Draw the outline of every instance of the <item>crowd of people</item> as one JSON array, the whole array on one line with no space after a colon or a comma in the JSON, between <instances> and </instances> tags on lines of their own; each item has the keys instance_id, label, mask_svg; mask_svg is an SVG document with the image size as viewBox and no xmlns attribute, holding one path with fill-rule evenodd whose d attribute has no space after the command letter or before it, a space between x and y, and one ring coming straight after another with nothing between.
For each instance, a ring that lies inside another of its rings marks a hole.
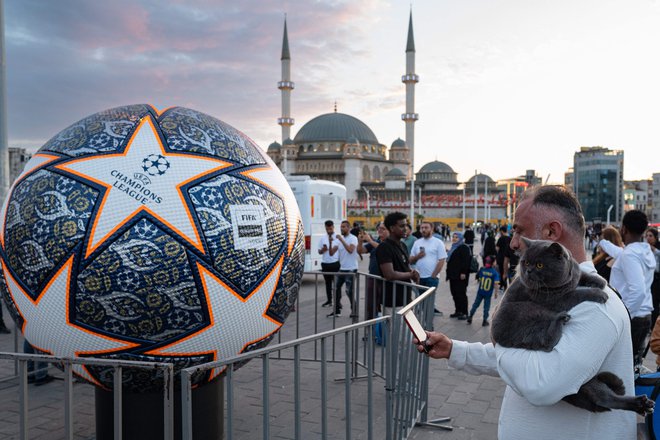
<instances>
[{"instance_id":1,"label":"crowd of people","mask_svg":"<svg viewBox=\"0 0 660 440\"><path fill-rule=\"evenodd\" d=\"M374 292L371 298L367 297L367 320L392 307L402 306L411 300L411 290L392 282L400 281L438 288L443 271L454 303L454 311L448 317L471 323L482 306L482 325L488 326L491 298L503 293L515 275L520 256L525 247L522 238L551 240L562 244L578 262L581 271L600 275L609 282L605 289L609 299L603 304L585 301L570 310L570 323L565 325L561 339L552 351L536 351L455 340L441 333L429 332L425 347L419 344L419 351L435 359L448 359L450 366L474 374L487 374L501 377L507 385L500 413L499 438L516 439L540 438L625 439L636 438L636 415L628 411L591 412L571 406L561 399L577 392L582 385L600 372L609 371L621 378L626 394L634 395L634 380L648 349L657 355L658 372L660 368L660 248L657 229L649 227L646 215L639 210L627 211L618 228L610 226L600 229L594 244L585 240L587 229L579 202L573 193L561 186L543 185L527 190L515 211L513 225L450 232L450 246L432 223L422 222L414 233L403 213L391 213L378 225L376 238L359 229L356 252L370 255L369 273L385 278L386 283L370 282L366 292ZM472 307L468 309L467 286L472 275L479 283ZM471 266L473 257L479 257L483 265L475 275ZM480 235L481 253L474 256L474 244Z\"/></svg>"}]
</instances>

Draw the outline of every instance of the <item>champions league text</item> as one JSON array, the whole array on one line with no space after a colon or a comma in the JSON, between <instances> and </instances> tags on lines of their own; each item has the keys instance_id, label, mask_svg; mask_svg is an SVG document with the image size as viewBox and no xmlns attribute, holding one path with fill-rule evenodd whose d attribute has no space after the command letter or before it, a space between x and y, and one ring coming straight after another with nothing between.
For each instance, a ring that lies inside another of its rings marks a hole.
<instances>
[{"instance_id":1,"label":"champions league text","mask_svg":"<svg viewBox=\"0 0 660 440\"><path fill-rule=\"evenodd\" d=\"M162 197L154 193L148 188L141 183L124 175L117 170L112 170L110 175L116 178L113 184L114 187L128 195L144 205L151 202L154 202L158 204L162 203Z\"/></svg>"}]
</instances>

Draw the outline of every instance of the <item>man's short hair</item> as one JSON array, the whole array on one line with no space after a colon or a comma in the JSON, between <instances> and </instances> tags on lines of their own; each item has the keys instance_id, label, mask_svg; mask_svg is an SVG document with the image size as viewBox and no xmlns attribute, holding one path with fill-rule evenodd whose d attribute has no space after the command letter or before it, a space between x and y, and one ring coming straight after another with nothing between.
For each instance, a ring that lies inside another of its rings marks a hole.
<instances>
[{"instance_id":1,"label":"man's short hair","mask_svg":"<svg viewBox=\"0 0 660 440\"><path fill-rule=\"evenodd\" d=\"M389 230L392 226L396 225L400 220L406 220L407 218L406 214L396 211L387 215L384 220L385 227Z\"/></svg>"},{"instance_id":2,"label":"man's short hair","mask_svg":"<svg viewBox=\"0 0 660 440\"><path fill-rule=\"evenodd\" d=\"M501 227L499 228L501 232L507 232L508 228L506 225L501 225L503 226L499 226Z\"/></svg>"},{"instance_id":3,"label":"man's short hair","mask_svg":"<svg viewBox=\"0 0 660 440\"><path fill-rule=\"evenodd\" d=\"M434 229L434 225L429 221L423 221L421 222L420 222L419 226L424 225L422 224L427 224L431 227L432 231Z\"/></svg>"},{"instance_id":4,"label":"man's short hair","mask_svg":"<svg viewBox=\"0 0 660 440\"><path fill-rule=\"evenodd\" d=\"M648 218L645 213L639 210L630 210L624 214L622 221L622 225L626 227L627 230L635 234L642 235L648 226Z\"/></svg>"},{"instance_id":5,"label":"man's short hair","mask_svg":"<svg viewBox=\"0 0 660 440\"><path fill-rule=\"evenodd\" d=\"M343 224L347 224L350 228L350 222L348 220L344 220L340 223Z\"/></svg>"},{"instance_id":6,"label":"man's short hair","mask_svg":"<svg viewBox=\"0 0 660 440\"><path fill-rule=\"evenodd\" d=\"M532 205L544 207L557 210L561 212L567 227L584 236L585 226L584 216L579 202L574 193L563 185L539 185L529 189L522 194L521 200L532 199Z\"/></svg>"},{"instance_id":7,"label":"man's short hair","mask_svg":"<svg viewBox=\"0 0 660 440\"><path fill-rule=\"evenodd\" d=\"M325 227L329 227L334 226L334 222L331 220L326 220L324 223Z\"/></svg>"}]
</instances>

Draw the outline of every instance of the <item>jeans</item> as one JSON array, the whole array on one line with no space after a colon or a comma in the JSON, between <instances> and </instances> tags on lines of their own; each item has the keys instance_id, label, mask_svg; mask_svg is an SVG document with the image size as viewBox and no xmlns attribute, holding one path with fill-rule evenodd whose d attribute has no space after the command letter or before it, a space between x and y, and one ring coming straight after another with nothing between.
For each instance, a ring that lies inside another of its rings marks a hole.
<instances>
[{"instance_id":1,"label":"jeans","mask_svg":"<svg viewBox=\"0 0 660 440\"><path fill-rule=\"evenodd\" d=\"M366 280L365 303L365 321L377 317L377 313L381 310L382 300L383 302L382 293L383 281L369 277Z\"/></svg>"},{"instance_id":2,"label":"jeans","mask_svg":"<svg viewBox=\"0 0 660 440\"><path fill-rule=\"evenodd\" d=\"M645 350L646 341L651 329L651 314L641 317L636 317L631 320L631 333L634 365L638 365L641 364L643 358L643 354Z\"/></svg>"},{"instance_id":3,"label":"jeans","mask_svg":"<svg viewBox=\"0 0 660 440\"><path fill-rule=\"evenodd\" d=\"M353 285L354 275L358 270L340 270L341 273L345 273L348 275L337 275L335 278L335 302L334 309L335 313L339 313L341 309L341 289L344 284L346 284L346 295L348 296L351 307L352 310L353 306Z\"/></svg>"},{"instance_id":4,"label":"jeans","mask_svg":"<svg viewBox=\"0 0 660 440\"><path fill-rule=\"evenodd\" d=\"M485 295L477 294L474 302L470 311L469 316L471 317L473 316L483 300L484 303L483 320L487 321L489 316L489 312L491 300L492 295Z\"/></svg>"}]
</instances>

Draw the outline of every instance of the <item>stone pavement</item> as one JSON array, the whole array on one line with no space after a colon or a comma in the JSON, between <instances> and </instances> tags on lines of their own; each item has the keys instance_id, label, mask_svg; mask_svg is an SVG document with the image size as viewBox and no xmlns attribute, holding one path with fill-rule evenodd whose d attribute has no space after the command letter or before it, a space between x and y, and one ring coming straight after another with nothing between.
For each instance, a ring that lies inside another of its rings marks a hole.
<instances>
[{"instance_id":1,"label":"stone pavement","mask_svg":"<svg viewBox=\"0 0 660 440\"><path fill-rule=\"evenodd\" d=\"M445 360L431 360L429 377L429 419L440 417L451 417L452 432L416 426L408 438L417 440L492 439L497 438L497 424L504 387L502 379L485 376L472 376L449 368ZM260 362L253 361L235 372L236 416L234 420L234 439L262 439L261 422L261 377ZM42 386L29 386L29 415L30 439L56 440L64 437L63 418L63 382L55 381ZM277 383L270 387L271 439L294 438L293 424L293 378L291 361L271 361L270 376ZM301 337L331 328L334 321L324 316L328 309L315 308L315 292L324 297L323 280L306 275L304 280L297 312L291 314L281 332L283 341L294 339L297 331ZM453 305L447 281L442 280L436 300L437 307L444 312L444 316L434 318L435 330L441 331L456 339L485 342L489 340L489 327L481 327L481 309L471 325L449 318ZM18 438L19 412L17 380L13 378L13 363L0 360L0 440ZM303 363L301 367L303 405L302 426L306 438L320 438L320 394L318 390L317 366ZM85 383L74 383L75 439L94 439L94 388ZM346 439L343 429L345 425L343 383L328 385L328 423L331 431L329 438ZM366 381L353 381L351 388L351 408L352 438L366 438L366 403L361 398L366 392ZM379 379L374 380L375 439L385 438L383 430L384 382ZM15 328L5 313L5 320L12 329L13 335L0 335L0 351L13 353ZM343 364L328 364L328 377L342 377L344 370ZM468 295L471 307L476 291L476 282L472 279L469 284ZM345 314L334 322L335 327L351 324L350 318ZM647 356L646 366L653 367L653 356ZM361 270L366 272L368 257L361 262ZM51 368L50 373L61 378L61 371ZM337 352L343 352L343 343L337 344ZM496 305L498 300L493 300L491 311ZM17 346L22 347L20 337Z\"/></svg>"}]
</instances>

